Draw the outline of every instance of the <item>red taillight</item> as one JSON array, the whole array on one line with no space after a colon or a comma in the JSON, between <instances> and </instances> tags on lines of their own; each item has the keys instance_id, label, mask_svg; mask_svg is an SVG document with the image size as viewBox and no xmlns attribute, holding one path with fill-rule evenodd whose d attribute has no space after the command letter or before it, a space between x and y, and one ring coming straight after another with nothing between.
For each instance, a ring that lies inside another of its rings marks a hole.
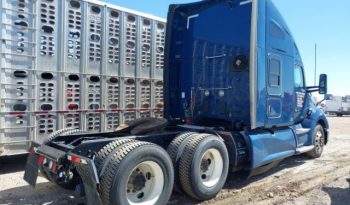
<instances>
[{"instance_id":1,"label":"red taillight","mask_svg":"<svg viewBox=\"0 0 350 205\"><path fill-rule=\"evenodd\" d=\"M68 155L67 158L68 160L74 163L78 163L87 164L86 160L82 159L81 158L76 156L72 156Z\"/></svg>"},{"instance_id":2,"label":"red taillight","mask_svg":"<svg viewBox=\"0 0 350 205\"><path fill-rule=\"evenodd\" d=\"M81 162L81 159L77 157L73 156L72 155L71 160L72 162L79 163Z\"/></svg>"},{"instance_id":3,"label":"red taillight","mask_svg":"<svg viewBox=\"0 0 350 205\"><path fill-rule=\"evenodd\" d=\"M73 162L76 163L80 163L81 161L82 160L78 157L74 156L68 156L68 160Z\"/></svg>"},{"instance_id":4,"label":"red taillight","mask_svg":"<svg viewBox=\"0 0 350 205\"><path fill-rule=\"evenodd\" d=\"M52 172L56 172L57 168L57 164L54 162L53 162L52 166L52 170L51 168Z\"/></svg>"},{"instance_id":5,"label":"red taillight","mask_svg":"<svg viewBox=\"0 0 350 205\"><path fill-rule=\"evenodd\" d=\"M45 158L46 157L40 156L39 155L38 161L38 165L42 165Z\"/></svg>"}]
</instances>

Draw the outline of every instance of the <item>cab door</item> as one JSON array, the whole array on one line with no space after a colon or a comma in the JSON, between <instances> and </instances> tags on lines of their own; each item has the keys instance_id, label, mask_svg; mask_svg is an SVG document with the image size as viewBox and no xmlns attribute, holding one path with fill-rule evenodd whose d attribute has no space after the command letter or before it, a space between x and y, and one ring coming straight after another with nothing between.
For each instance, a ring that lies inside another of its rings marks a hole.
<instances>
[{"instance_id":1,"label":"cab door","mask_svg":"<svg viewBox=\"0 0 350 205\"><path fill-rule=\"evenodd\" d=\"M272 121L281 118L282 112L282 74L283 58L282 56L275 53L269 53L268 55L267 78L267 86L266 84L267 90L267 117L269 121Z\"/></svg>"}]
</instances>

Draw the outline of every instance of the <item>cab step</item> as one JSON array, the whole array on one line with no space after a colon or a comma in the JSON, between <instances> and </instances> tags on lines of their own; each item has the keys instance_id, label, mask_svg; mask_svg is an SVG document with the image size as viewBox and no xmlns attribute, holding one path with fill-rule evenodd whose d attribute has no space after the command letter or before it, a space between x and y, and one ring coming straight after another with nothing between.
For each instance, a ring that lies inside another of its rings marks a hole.
<instances>
[{"instance_id":1,"label":"cab step","mask_svg":"<svg viewBox=\"0 0 350 205\"><path fill-rule=\"evenodd\" d=\"M296 154L302 154L309 151L313 150L315 146L313 145L309 146L298 147L296 150Z\"/></svg>"}]
</instances>

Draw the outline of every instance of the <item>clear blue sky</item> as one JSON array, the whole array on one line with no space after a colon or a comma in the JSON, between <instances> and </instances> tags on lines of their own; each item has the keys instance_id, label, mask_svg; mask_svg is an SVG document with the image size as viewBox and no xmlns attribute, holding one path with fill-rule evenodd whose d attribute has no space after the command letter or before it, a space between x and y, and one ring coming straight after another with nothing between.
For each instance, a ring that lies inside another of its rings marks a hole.
<instances>
[{"instance_id":1,"label":"clear blue sky","mask_svg":"<svg viewBox=\"0 0 350 205\"><path fill-rule=\"evenodd\" d=\"M329 93L340 95L350 94L350 0L272 0L280 10L288 24L296 40L304 62L307 79L307 85L313 85L314 79L314 46L316 42L318 46L318 75L321 73L327 73L329 77ZM113 4L148 13L165 18L169 4L174 3L183 3L192 2L196 0L103 0Z\"/></svg>"}]
</instances>

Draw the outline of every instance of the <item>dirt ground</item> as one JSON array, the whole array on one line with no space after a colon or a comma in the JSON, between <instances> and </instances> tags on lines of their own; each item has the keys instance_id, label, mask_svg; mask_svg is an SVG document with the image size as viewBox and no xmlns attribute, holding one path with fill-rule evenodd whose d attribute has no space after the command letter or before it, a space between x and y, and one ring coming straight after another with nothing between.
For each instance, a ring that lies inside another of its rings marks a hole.
<instances>
[{"instance_id":1,"label":"dirt ground","mask_svg":"<svg viewBox=\"0 0 350 205\"><path fill-rule=\"evenodd\" d=\"M330 117L331 131L330 142L326 147L322 157L315 160L311 160L303 155L290 158L283 161L276 167L267 173L259 176L246 179L243 174L234 174L230 175L224 188L215 199L201 203L193 201L185 196L174 194L169 204L180 204L184 205L197 204L207 205L208 204L221 205L244 204L255 204L314 205L346 205L350 204L350 117L346 117L340 118ZM0 159L0 204L13 205L54 205L83 204L83 199L74 197L74 193L59 188L40 177L36 189L30 188L22 179L26 156L13 157Z\"/></svg>"}]
</instances>

